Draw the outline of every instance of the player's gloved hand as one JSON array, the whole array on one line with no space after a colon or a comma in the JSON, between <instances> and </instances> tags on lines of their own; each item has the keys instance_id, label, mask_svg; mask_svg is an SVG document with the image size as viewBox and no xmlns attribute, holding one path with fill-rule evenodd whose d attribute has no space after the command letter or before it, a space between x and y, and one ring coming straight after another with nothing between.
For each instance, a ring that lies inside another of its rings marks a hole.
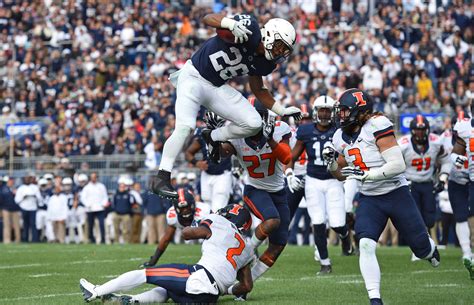
<instances>
[{"instance_id":1,"label":"player's gloved hand","mask_svg":"<svg viewBox=\"0 0 474 305\"><path fill-rule=\"evenodd\" d=\"M441 192L445 190L448 182L448 177L450 176L446 173L441 173L439 176L438 180L439 180L434 186L433 193L436 194Z\"/></svg>"},{"instance_id":2,"label":"player's gloved hand","mask_svg":"<svg viewBox=\"0 0 474 305\"><path fill-rule=\"evenodd\" d=\"M263 122L263 136L267 139L272 139L273 137L274 130L275 126L275 117L269 115L266 121Z\"/></svg>"},{"instance_id":3,"label":"player's gloved hand","mask_svg":"<svg viewBox=\"0 0 474 305\"><path fill-rule=\"evenodd\" d=\"M244 41L248 41L248 35L251 35L252 33L245 25L243 20L236 21L236 20L230 18L224 17L221 22L221 27L224 28L229 29L235 37L234 42L237 43L243 43Z\"/></svg>"},{"instance_id":4,"label":"player's gloved hand","mask_svg":"<svg viewBox=\"0 0 474 305\"><path fill-rule=\"evenodd\" d=\"M368 175L368 171L364 171L354 167L348 166L341 169L341 173L342 175L347 177L347 179L355 179L360 181L364 181L367 177Z\"/></svg>"},{"instance_id":5,"label":"player's gloved hand","mask_svg":"<svg viewBox=\"0 0 474 305\"><path fill-rule=\"evenodd\" d=\"M234 177L238 179L240 178L240 177L243 173L243 169L240 167L232 167L231 172Z\"/></svg>"},{"instance_id":6,"label":"player's gloved hand","mask_svg":"<svg viewBox=\"0 0 474 305\"><path fill-rule=\"evenodd\" d=\"M329 164L330 163L335 161L336 152L334 146L333 148L332 144L327 145L329 146L324 147L322 154L323 160Z\"/></svg>"},{"instance_id":7,"label":"player's gloved hand","mask_svg":"<svg viewBox=\"0 0 474 305\"><path fill-rule=\"evenodd\" d=\"M298 121L302 119L302 114L300 109L294 106L289 106L291 107L284 108L283 114L281 115L286 116L291 116L296 120Z\"/></svg>"},{"instance_id":8,"label":"player's gloved hand","mask_svg":"<svg viewBox=\"0 0 474 305\"><path fill-rule=\"evenodd\" d=\"M293 170L290 168L288 168L285 172L286 177L287 181L288 187L291 193L293 193L301 189L304 185L301 180L293 174Z\"/></svg>"},{"instance_id":9,"label":"player's gloved hand","mask_svg":"<svg viewBox=\"0 0 474 305\"><path fill-rule=\"evenodd\" d=\"M207 111L205 115L204 121L206 125L207 128L213 130L218 128L224 126L225 122L225 119L224 119L213 112Z\"/></svg>"},{"instance_id":10,"label":"player's gloved hand","mask_svg":"<svg viewBox=\"0 0 474 305\"><path fill-rule=\"evenodd\" d=\"M459 169L460 169L464 166L465 162L469 159L466 156L458 155L457 154L454 160L454 165Z\"/></svg>"},{"instance_id":11,"label":"player's gloved hand","mask_svg":"<svg viewBox=\"0 0 474 305\"><path fill-rule=\"evenodd\" d=\"M157 264L158 260L155 256L151 256L149 261L145 262L138 267L142 268L146 268L155 266Z\"/></svg>"}]
</instances>

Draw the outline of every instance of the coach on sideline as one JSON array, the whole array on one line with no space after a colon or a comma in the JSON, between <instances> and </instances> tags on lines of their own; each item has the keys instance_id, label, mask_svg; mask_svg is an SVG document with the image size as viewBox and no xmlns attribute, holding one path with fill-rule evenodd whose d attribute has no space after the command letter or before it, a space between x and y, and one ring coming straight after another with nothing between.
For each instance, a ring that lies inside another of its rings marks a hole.
<instances>
[{"instance_id":1,"label":"coach on sideline","mask_svg":"<svg viewBox=\"0 0 474 305\"><path fill-rule=\"evenodd\" d=\"M86 208L88 224L88 234L90 243L95 243L96 239L93 233L94 231L94 220L97 218L99 222L100 236L100 243L105 243L105 209L109 203L108 196L106 188L102 183L98 182L98 176L96 172L93 172L90 176L90 182L86 184L81 193L80 199Z\"/></svg>"}]
</instances>

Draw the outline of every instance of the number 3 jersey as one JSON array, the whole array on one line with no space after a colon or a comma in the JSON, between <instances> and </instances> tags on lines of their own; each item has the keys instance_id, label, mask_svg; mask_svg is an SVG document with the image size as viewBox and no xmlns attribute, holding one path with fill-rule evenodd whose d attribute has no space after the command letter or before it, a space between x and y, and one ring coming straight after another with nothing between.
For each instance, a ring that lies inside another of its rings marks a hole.
<instances>
[{"instance_id":1,"label":"number 3 jersey","mask_svg":"<svg viewBox=\"0 0 474 305\"><path fill-rule=\"evenodd\" d=\"M398 143L401 148L406 164L406 169L405 174L408 180L415 182L428 182L433 181L436 165L438 158L441 162L441 172L449 174L450 166L449 161L443 147L442 138L434 134L429 134L427 147L425 152L420 151L417 145L413 143L411 135L407 135L399 139Z\"/></svg>"},{"instance_id":2,"label":"number 3 jersey","mask_svg":"<svg viewBox=\"0 0 474 305\"><path fill-rule=\"evenodd\" d=\"M212 37L204 43L191 59L193 65L198 71L200 75L215 86L220 87L232 78L240 76L253 75L265 76L271 73L277 67L273 62L266 60L265 56L256 54L257 48L261 41L261 34L259 25L256 19L249 15L237 15L232 18L241 22L253 33L248 35L248 41L240 44L228 43L217 36Z\"/></svg>"},{"instance_id":3,"label":"number 3 jersey","mask_svg":"<svg viewBox=\"0 0 474 305\"><path fill-rule=\"evenodd\" d=\"M453 129L457 134L457 137L461 138L466 144L466 151L468 158L468 164L469 178L471 182L474 181L474 120L468 119L466 118L462 120L458 120Z\"/></svg>"},{"instance_id":4,"label":"number 3 jersey","mask_svg":"<svg viewBox=\"0 0 474 305\"><path fill-rule=\"evenodd\" d=\"M336 150L341 154L343 154L349 166L353 166L365 170L369 170L373 168L380 168L386 163L382 156L376 143L377 140L385 136L394 134L393 125L387 117L383 116L374 116L367 121L362 127L359 133L352 136L343 133L341 129L337 130L333 138L333 144ZM374 196L386 194L402 186L409 185L403 173L390 178L377 181L363 181L361 188L361 193L370 196Z\"/></svg>"},{"instance_id":5,"label":"number 3 jersey","mask_svg":"<svg viewBox=\"0 0 474 305\"><path fill-rule=\"evenodd\" d=\"M262 149L256 150L247 144L250 140L249 138L229 140L235 149L239 161L242 167L246 169L248 173L248 176L245 183L258 189L270 192L276 192L284 188L285 180L283 170L283 165L274 154L270 146L262 136L262 141L266 142L261 145ZM291 128L285 123L280 121L276 121L273 135L273 139L278 143L286 136L291 137Z\"/></svg>"},{"instance_id":6,"label":"number 3 jersey","mask_svg":"<svg viewBox=\"0 0 474 305\"><path fill-rule=\"evenodd\" d=\"M296 138L304 143L305 150L307 154L308 161L307 170L307 175L313 178L319 179L321 180L334 179L332 175L327 170L327 166L322 157L322 152L325 147L330 145L336 130L334 126L325 131L319 131L313 123L309 124L300 125L297 131Z\"/></svg>"},{"instance_id":7,"label":"number 3 jersey","mask_svg":"<svg viewBox=\"0 0 474 305\"><path fill-rule=\"evenodd\" d=\"M203 241L201 249L202 254L201 258L197 264L204 266L213 276L217 283L221 292L226 292L229 287L235 282L237 275L237 271L248 264L251 260L253 256L253 251L245 242L245 238L242 236L233 223L221 216L216 214L212 214L201 221L201 225L208 226L212 234L210 238Z\"/></svg>"}]
</instances>

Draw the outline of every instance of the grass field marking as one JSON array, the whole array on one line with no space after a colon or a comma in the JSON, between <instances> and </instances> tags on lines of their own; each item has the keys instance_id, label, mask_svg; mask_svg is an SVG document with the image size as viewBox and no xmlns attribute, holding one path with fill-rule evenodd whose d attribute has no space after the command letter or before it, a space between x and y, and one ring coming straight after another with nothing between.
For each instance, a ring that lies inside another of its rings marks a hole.
<instances>
[{"instance_id":1,"label":"grass field marking","mask_svg":"<svg viewBox=\"0 0 474 305\"><path fill-rule=\"evenodd\" d=\"M458 272L464 270L461 268L457 269L453 269L437 270L432 269L430 270L419 270L413 271L410 273L417 274L432 273L449 272Z\"/></svg>"},{"instance_id":2,"label":"grass field marking","mask_svg":"<svg viewBox=\"0 0 474 305\"><path fill-rule=\"evenodd\" d=\"M51 265L48 263L34 263L32 264L27 264L9 265L0 265L0 270L5 269L11 269L22 268L35 267Z\"/></svg>"},{"instance_id":3,"label":"grass field marking","mask_svg":"<svg viewBox=\"0 0 474 305\"><path fill-rule=\"evenodd\" d=\"M342 284L362 284L365 282L362 280L344 280L342 281L338 281L335 283Z\"/></svg>"},{"instance_id":4,"label":"grass field marking","mask_svg":"<svg viewBox=\"0 0 474 305\"><path fill-rule=\"evenodd\" d=\"M0 302L9 302L13 301L30 300L41 298L51 298L58 297L71 296L82 295L82 293L78 292L76 293L70 293L54 294L42 295L38 295L27 297L8 298L0 299Z\"/></svg>"},{"instance_id":5,"label":"grass field marking","mask_svg":"<svg viewBox=\"0 0 474 305\"><path fill-rule=\"evenodd\" d=\"M363 277L359 274L353 274L341 275L329 274L331 275L318 276L318 275L302 277L296 279L299 280L303 281L314 280L322 280L320 279L326 280L330 280L348 278L359 278Z\"/></svg>"},{"instance_id":6,"label":"grass field marking","mask_svg":"<svg viewBox=\"0 0 474 305\"><path fill-rule=\"evenodd\" d=\"M39 274L33 274L28 276L28 277L33 278L49 277L51 276L64 275L60 273L41 273Z\"/></svg>"},{"instance_id":7,"label":"grass field marking","mask_svg":"<svg viewBox=\"0 0 474 305\"><path fill-rule=\"evenodd\" d=\"M459 284L449 283L445 283L447 284L425 284L424 286L428 288L438 288L442 287L440 288L449 287L461 287L461 285Z\"/></svg>"}]
</instances>

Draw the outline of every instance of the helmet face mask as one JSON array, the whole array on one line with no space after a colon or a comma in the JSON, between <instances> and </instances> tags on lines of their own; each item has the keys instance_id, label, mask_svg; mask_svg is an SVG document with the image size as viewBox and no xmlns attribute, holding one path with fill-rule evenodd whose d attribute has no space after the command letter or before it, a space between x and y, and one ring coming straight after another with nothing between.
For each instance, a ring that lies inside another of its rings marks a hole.
<instances>
[{"instance_id":1,"label":"helmet face mask","mask_svg":"<svg viewBox=\"0 0 474 305\"><path fill-rule=\"evenodd\" d=\"M283 19L279 18L273 18L268 21L261 30L262 41L265 51L265 58L270 61L272 61L277 64L281 64L290 56L293 51L293 47L296 41L296 32L293 26L287 21Z\"/></svg>"},{"instance_id":2,"label":"helmet face mask","mask_svg":"<svg viewBox=\"0 0 474 305\"><path fill-rule=\"evenodd\" d=\"M420 144L423 145L428 143L428 139L430 131L430 127L429 122L426 118L419 114L410 122L410 130L412 137L412 138L416 144Z\"/></svg>"},{"instance_id":3,"label":"helmet face mask","mask_svg":"<svg viewBox=\"0 0 474 305\"><path fill-rule=\"evenodd\" d=\"M345 91L339 96L338 102L335 108L335 116L339 122L342 129L345 133L350 134L354 133L357 127L362 125L360 120L362 115L369 114L373 113L373 102L371 96L365 92L361 90L353 88Z\"/></svg>"},{"instance_id":4,"label":"helmet face mask","mask_svg":"<svg viewBox=\"0 0 474 305\"><path fill-rule=\"evenodd\" d=\"M177 214L179 223L184 226L190 226L194 218L195 208L195 201L194 196L191 191L184 188L178 188L178 200L173 203L174 208Z\"/></svg>"},{"instance_id":5,"label":"helmet face mask","mask_svg":"<svg viewBox=\"0 0 474 305\"><path fill-rule=\"evenodd\" d=\"M315 110L313 113L313 122L320 125L325 127L330 125L332 122L332 108L326 107L322 107L320 108L315 108Z\"/></svg>"}]
</instances>

